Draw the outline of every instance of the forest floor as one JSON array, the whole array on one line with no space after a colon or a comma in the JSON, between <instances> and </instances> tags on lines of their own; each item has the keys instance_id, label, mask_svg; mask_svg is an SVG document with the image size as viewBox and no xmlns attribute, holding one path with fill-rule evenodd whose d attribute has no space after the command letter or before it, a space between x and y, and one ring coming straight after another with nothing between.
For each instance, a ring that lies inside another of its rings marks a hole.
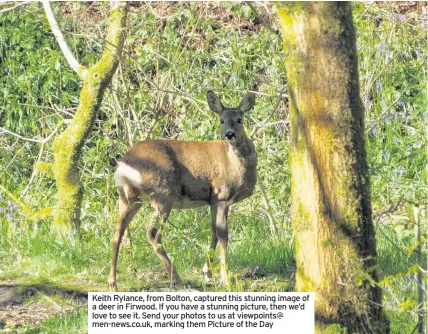
<instances>
[{"instance_id":1,"label":"forest floor","mask_svg":"<svg viewBox=\"0 0 428 334\"><path fill-rule=\"evenodd\" d=\"M43 320L63 313L76 311L86 305L88 293L77 286L74 288L63 287L49 282L33 283L23 283L12 279L5 281L0 281L0 332L9 333L18 331L19 329L28 325L39 325ZM96 291L101 288L95 286L91 290Z\"/></svg>"},{"instance_id":2,"label":"forest floor","mask_svg":"<svg viewBox=\"0 0 428 334\"><path fill-rule=\"evenodd\" d=\"M47 333L69 331L83 333L87 331L87 314L88 292L107 291L107 285L77 278L73 281L61 282L44 280L8 279L0 280L0 333ZM290 285L291 281L275 275L265 275L259 272L257 268L245 268L239 275L235 275L234 285L236 290L255 291L271 290L276 285L280 291ZM124 291L217 291L216 285L200 285L188 282L183 289L171 289L167 280L161 271L145 270L135 274L143 281L150 281L150 286L142 289L141 286L123 284Z\"/></svg>"}]
</instances>

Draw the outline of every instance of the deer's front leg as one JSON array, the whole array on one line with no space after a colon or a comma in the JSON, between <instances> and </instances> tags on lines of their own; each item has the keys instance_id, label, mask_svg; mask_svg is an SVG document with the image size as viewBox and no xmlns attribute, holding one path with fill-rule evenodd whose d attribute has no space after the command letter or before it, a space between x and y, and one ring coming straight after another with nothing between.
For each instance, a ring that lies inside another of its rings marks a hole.
<instances>
[{"instance_id":1,"label":"deer's front leg","mask_svg":"<svg viewBox=\"0 0 428 334\"><path fill-rule=\"evenodd\" d=\"M216 202L216 233L220 247L220 253L221 275L221 283L228 285L229 283L227 273L227 256L228 234L228 230L227 221L229 208L228 203L223 201Z\"/></svg>"},{"instance_id":2,"label":"deer's front leg","mask_svg":"<svg viewBox=\"0 0 428 334\"><path fill-rule=\"evenodd\" d=\"M212 281L213 280L212 271L212 265L216 247L218 242L217 234L216 230L217 208L217 203L215 203L211 205L211 228L212 236L210 248L209 252L207 256L206 262L202 270L203 274L204 274L205 280L208 283Z\"/></svg>"}]
</instances>

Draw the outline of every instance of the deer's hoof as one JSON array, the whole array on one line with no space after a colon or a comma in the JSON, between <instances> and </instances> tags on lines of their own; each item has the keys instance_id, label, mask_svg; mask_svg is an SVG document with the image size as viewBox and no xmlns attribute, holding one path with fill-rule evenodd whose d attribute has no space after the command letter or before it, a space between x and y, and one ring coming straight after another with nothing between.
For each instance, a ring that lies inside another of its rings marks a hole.
<instances>
[{"instance_id":1,"label":"deer's hoof","mask_svg":"<svg viewBox=\"0 0 428 334\"><path fill-rule=\"evenodd\" d=\"M118 290L117 285L115 280L110 280L109 278L108 283L108 287L110 292L118 292Z\"/></svg>"},{"instance_id":2,"label":"deer's hoof","mask_svg":"<svg viewBox=\"0 0 428 334\"><path fill-rule=\"evenodd\" d=\"M228 290L230 287L230 282L227 277L225 279L224 277L220 279L218 286L221 287L226 287Z\"/></svg>"},{"instance_id":3,"label":"deer's hoof","mask_svg":"<svg viewBox=\"0 0 428 334\"><path fill-rule=\"evenodd\" d=\"M174 272L172 275L171 280L172 278L173 287L182 285L182 281L178 274Z\"/></svg>"},{"instance_id":4,"label":"deer's hoof","mask_svg":"<svg viewBox=\"0 0 428 334\"><path fill-rule=\"evenodd\" d=\"M207 283L211 283L213 282L213 278L212 273L207 264L205 264L202 270L203 276L204 274L205 282Z\"/></svg>"}]
</instances>

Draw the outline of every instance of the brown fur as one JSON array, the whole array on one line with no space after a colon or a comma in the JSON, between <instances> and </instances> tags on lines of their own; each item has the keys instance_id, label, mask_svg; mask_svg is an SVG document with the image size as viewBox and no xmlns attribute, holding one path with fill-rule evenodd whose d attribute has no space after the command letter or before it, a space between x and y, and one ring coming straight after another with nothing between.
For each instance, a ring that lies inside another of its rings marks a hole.
<instances>
[{"instance_id":1,"label":"brown fur","mask_svg":"<svg viewBox=\"0 0 428 334\"><path fill-rule=\"evenodd\" d=\"M171 209L186 209L210 205L212 214L212 237L211 248L214 249L220 240L221 280L227 284L226 258L227 240L227 216L230 205L252 195L256 181L257 156L254 145L244 132L242 125L238 125L234 119L241 118L243 113L254 105L254 97L248 102L248 95L240 105L245 110L224 108L218 98L213 94L216 104L215 110L220 109L220 116L224 125L224 132L233 131L236 137L231 140L202 141L148 140L137 143L120 159L115 177L118 186L120 206L120 217L113 242L113 261L109 279L110 290L116 291L116 269L118 253L124 230L141 206L140 200L147 197L164 224L167 220ZM160 243L161 230L150 226L147 232L149 241L163 263L174 284L179 283L180 279ZM212 279L210 267L212 260L209 256L204 271L207 281Z\"/></svg>"}]
</instances>

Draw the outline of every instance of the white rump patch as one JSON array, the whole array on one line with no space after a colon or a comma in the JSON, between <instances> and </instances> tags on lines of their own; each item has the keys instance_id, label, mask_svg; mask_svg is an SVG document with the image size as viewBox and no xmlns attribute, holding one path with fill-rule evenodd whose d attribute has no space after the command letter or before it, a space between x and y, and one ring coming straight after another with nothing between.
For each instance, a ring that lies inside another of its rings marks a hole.
<instances>
[{"instance_id":1,"label":"white rump patch","mask_svg":"<svg viewBox=\"0 0 428 334\"><path fill-rule=\"evenodd\" d=\"M114 176L115 183L117 187L119 187L123 186L127 182L132 184L133 186L138 188L142 184L142 180L141 175L138 170L137 170L122 162L119 162L115 173Z\"/></svg>"}]
</instances>

